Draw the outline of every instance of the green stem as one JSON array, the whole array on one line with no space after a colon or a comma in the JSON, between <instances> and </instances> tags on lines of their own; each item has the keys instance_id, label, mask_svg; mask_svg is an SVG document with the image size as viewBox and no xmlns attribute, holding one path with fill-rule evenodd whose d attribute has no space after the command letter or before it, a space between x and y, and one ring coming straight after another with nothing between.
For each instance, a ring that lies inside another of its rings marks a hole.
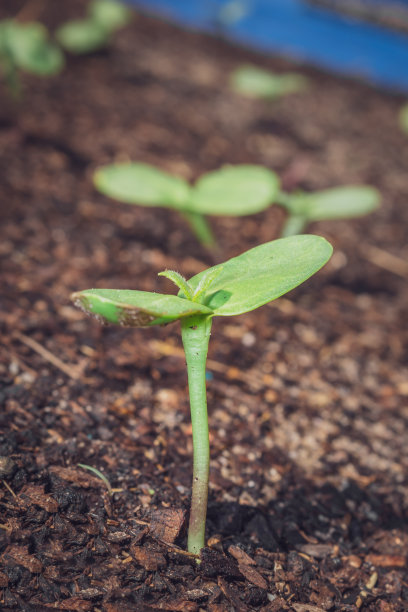
<instances>
[{"instance_id":1,"label":"green stem","mask_svg":"<svg viewBox=\"0 0 408 612\"><path fill-rule=\"evenodd\" d=\"M202 214L190 211L184 210L181 214L188 222L193 232L201 244L207 247L213 247L216 242L214 235L208 222Z\"/></svg>"},{"instance_id":2,"label":"green stem","mask_svg":"<svg viewBox=\"0 0 408 612\"><path fill-rule=\"evenodd\" d=\"M205 545L205 525L207 509L209 470L209 440L205 374L208 345L211 329L212 317L197 315L181 320L182 339L187 363L193 442L193 474L191 508L188 535L188 551L197 555Z\"/></svg>"},{"instance_id":3,"label":"green stem","mask_svg":"<svg viewBox=\"0 0 408 612\"><path fill-rule=\"evenodd\" d=\"M5 54L1 59L3 62L3 66L5 81L9 92L12 97L15 101L20 101L21 97L21 81L18 72L18 70L12 59Z\"/></svg>"},{"instance_id":4,"label":"green stem","mask_svg":"<svg viewBox=\"0 0 408 612\"><path fill-rule=\"evenodd\" d=\"M289 194L285 192L281 191L279 191L275 198L274 202L285 207L287 206L290 201L292 196Z\"/></svg>"},{"instance_id":5,"label":"green stem","mask_svg":"<svg viewBox=\"0 0 408 612\"><path fill-rule=\"evenodd\" d=\"M281 233L282 237L286 237L296 235L301 233L304 231L307 221L303 216L299 215L289 215L285 221L283 228Z\"/></svg>"}]
</instances>

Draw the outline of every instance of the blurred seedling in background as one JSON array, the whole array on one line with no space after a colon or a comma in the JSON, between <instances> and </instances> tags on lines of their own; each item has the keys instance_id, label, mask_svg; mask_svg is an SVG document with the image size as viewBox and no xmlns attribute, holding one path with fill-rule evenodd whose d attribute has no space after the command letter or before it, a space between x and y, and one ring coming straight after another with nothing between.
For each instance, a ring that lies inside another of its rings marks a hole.
<instances>
[{"instance_id":1,"label":"blurred seedling in background","mask_svg":"<svg viewBox=\"0 0 408 612\"><path fill-rule=\"evenodd\" d=\"M312 193L307 193L299 191L291 194L280 192L275 201L285 208L288 214L281 233L282 236L290 236L305 231L309 223L317 221L352 218L366 215L375 210L380 205L380 195L377 189L370 186L362 185L358 186L343 186Z\"/></svg>"},{"instance_id":2,"label":"blurred seedling in background","mask_svg":"<svg viewBox=\"0 0 408 612\"><path fill-rule=\"evenodd\" d=\"M304 90L308 86L309 82L307 78L299 74L294 73L278 74L249 65L245 65L238 68L231 73L230 80L231 87L238 93L242 94L249 97L258 98L271 101L284 96Z\"/></svg>"},{"instance_id":3,"label":"blurred seedling in background","mask_svg":"<svg viewBox=\"0 0 408 612\"><path fill-rule=\"evenodd\" d=\"M228 0L219 6L219 3L215 4L210 0L207 3L213 16L212 20L214 23L216 29L221 33L227 34L229 29L248 15L251 10L251 0Z\"/></svg>"},{"instance_id":4,"label":"blurred seedling in background","mask_svg":"<svg viewBox=\"0 0 408 612\"><path fill-rule=\"evenodd\" d=\"M312 193L298 191L290 194L279 191L279 179L275 173L261 166L249 165L223 166L223 168L204 174L192 187L187 181L144 163L127 163L104 166L97 170L94 176L95 185L103 194L127 203L148 206L161 206L178 210L189 223L197 238L204 245L212 248L215 244L215 238L204 215L239 216L258 213L275 203L285 208L288 214L281 233L286 236L302 233L311 222L359 217L374 211L380 204L380 194L374 187L364 185L343 186Z\"/></svg>"},{"instance_id":5,"label":"blurred seedling in background","mask_svg":"<svg viewBox=\"0 0 408 612\"><path fill-rule=\"evenodd\" d=\"M147 206L157 206L175 209L187 220L199 241L204 245L210 247L215 246L215 239L209 224L204 215L238 216L254 214L267 208L276 198L279 188L279 181L277 175L271 171L260 166L248 165L226 166L218 170L202 175L195 184L191 185L185 180L167 173L153 166L142 163L125 163L105 166L97 170L94 175L95 187L104 194L125 203Z\"/></svg>"},{"instance_id":6,"label":"blurred seedling in background","mask_svg":"<svg viewBox=\"0 0 408 612\"><path fill-rule=\"evenodd\" d=\"M402 108L400 110L398 118L399 120L399 124L401 129L404 133L408 134L408 104L404 104Z\"/></svg>"},{"instance_id":7,"label":"blurred seedling in background","mask_svg":"<svg viewBox=\"0 0 408 612\"><path fill-rule=\"evenodd\" d=\"M50 41L47 29L39 22L21 23L13 19L8 19L0 22L0 68L8 88L12 96L17 99L21 96L21 86L20 71L40 76L50 76L58 73L64 67L64 58L60 48Z\"/></svg>"},{"instance_id":8,"label":"blurred seedling in background","mask_svg":"<svg viewBox=\"0 0 408 612\"><path fill-rule=\"evenodd\" d=\"M187 366L193 441L193 468L192 495L188 536L188 551L197 555L205 545L205 526L207 507L210 457L206 392L206 361L213 316L233 316L251 311L285 294L305 281L320 269L329 259L332 253L332 246L324 239L318 236L304 235L276 240L256 247L238 256L204 271L187 280L175 271L167 270L158 274L171 280L179 289L178 296L131 290L93 289L78 292L71 295L74 304L103 324L109 323L133 327L149 327L155 325L164 325L179 319Z\"/></svg>"},{"instance_id":9,"label":"blurred seedling in background","mask_svg":"<svg viewBox=\"0 0 408 612\"><path fill-rule=\"evenodd\" d=\"M93 52L106 47L109 43L114 32L128 24L132 17L132 11L123 5L121 2L113 0L94 0L87 6L87 17L82 19L73 20L65 23L56 31L56 37L58 41L64 49L74 54L85 54Z\"/></svg>"}]
</instances>

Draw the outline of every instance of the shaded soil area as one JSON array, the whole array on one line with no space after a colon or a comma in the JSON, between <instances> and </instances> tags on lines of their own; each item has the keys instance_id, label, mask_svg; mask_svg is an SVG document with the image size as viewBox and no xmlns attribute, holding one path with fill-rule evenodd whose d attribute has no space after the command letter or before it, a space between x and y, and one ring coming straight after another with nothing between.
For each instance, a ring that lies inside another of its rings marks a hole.
<instances>
[{"instance_id":1,"label":"shaded soil area","mask_svg":"<svg viewBox=\"0 0 408 612\"><path fill-rule=\"evenodd\" d=\"M358 82L340 79L278 59L262 57L230 44L139 15L105 51L82 58L69 58L63 74L48 80L24 77L24 98L17 107L1 88L0 121L1 262L0 459L0 606L3 611L71 610L105 612L148 610L244 612L396 611L408 610L407 544L407 432L408 428L407 307L408 138L399 132L396 116L402 100ZM170 283L156 274L165 268L176 269L188 277L208 266L278 236L284 215L276 206L254 217L211 219L220 249L211 254L197 244L182 219L170 211L133 207L112 202L93 191L92 172L98 165L125 158L146 161L190 179L226 163L258 163L277 170L286 189L319 189L347 183L369 183L381 189L383 206L368 218L315 224L310 231L326 236L336 248L332 260L318 275L292 293L249 315L214 321L208 361L208 387L212 464L206 548L200 565L185 552L191 473L192 442L185 368L178 325L139 331L100 327L69 304L70 292L96 286L171 292ZM228 88L228 74L244 61L281 71L298 69L311 78L308 90L270 104L240 97ZM83 1L49 4L41 16L51 27L83 11ZM0 17L13 15L22 2L2 2ZM100 477L77 464L95 467L109 480L111 493Z\"/></svg>"}]
</instances>

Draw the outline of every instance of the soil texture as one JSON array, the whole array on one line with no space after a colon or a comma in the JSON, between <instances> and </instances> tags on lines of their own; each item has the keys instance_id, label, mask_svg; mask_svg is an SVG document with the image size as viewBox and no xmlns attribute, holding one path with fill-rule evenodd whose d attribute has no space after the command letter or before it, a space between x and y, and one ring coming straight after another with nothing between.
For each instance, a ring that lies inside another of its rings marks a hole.
<instances>
[{"instance_id":1,"label":"soil texture","mask_svg":"<svg viewBox=\"0 0 408 612\"><path fill-rule=\"evenodd\" d=\"M108 49L82 58L68 57L65 71L50 80L23 76L24 97L17 105L0 86L1 297L0 414L0 608L6 612L56 610L119 612L167 610L186 612L327 612L342 611L401 612L408 609L407 547L408 315L408 138L399 131L397 116L403 98L352 80L342 79L280 59L263 57L222 40L181 30L160 20L137 14L132 24L117 35ZM125 159L145 161L190 179L227 163L258 163L278 171L285 189L316 190L343 184L368 183L382 191L382 205L374 214L361 219L314 224L309 231L328 237L335 249L333 258L320 273L292 293L244 317L214 319L208 365L208 392L212 463L207 532L208 542L199 565L185 550L191 477L192 445L185 366L178 325L138 330L99 326L70 305L70 292L91 287L133 288L171 293L171 284L156 273L170 267L189 277L206 267L278 236L285 214L277 207L247 218L211 218L220 249L212 254L197 244L181 217L169 210L133 207L111 201L94 191L91 174L98 165ZM310 88L272 103L243 98L229 89L229 72L243 63L252 63L281 72L298 70L310 78ZM51 28L84 12L84 1L28 3ZM24 5L17 0L1 2L0 18L13 15ZM78 464L94 467L107 478L111 491L99 476Z\"/></svg>"}]
</instances>

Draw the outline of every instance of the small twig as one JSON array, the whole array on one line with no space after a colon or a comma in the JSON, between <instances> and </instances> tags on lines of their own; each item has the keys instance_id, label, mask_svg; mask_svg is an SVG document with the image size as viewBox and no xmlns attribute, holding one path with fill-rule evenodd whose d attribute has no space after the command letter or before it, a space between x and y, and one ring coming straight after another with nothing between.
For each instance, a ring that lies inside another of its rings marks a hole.
<instances>
[{"instance_id":1,"label":"small twig","mask_svg":"<svg viewBox=\"0 0 408 612\"><path fill-rule=\"evenodd\" d=\"M14 335L15 337L28 346L47 361L59 369L68 376L77 381L80 378L81 374L75 366L69 365L65 363L47 349L45 348L36 341L22 333L16 332Z\"/></svg>"},{"instance_id":2,"label":"small twig","mask_svg":"<svg viewBox=\"0 0 408 612\"><path fill-rule=\"evenodd\" d=\"M17 496L5 480L1 480L2 483L14 498L15 499L17 499Z\"/></svg>"},{"instance_id":3,"label":"small twig","mask_svg":"<svg viewBox=\"0 0 408 612\"><path fill-rule=\"evenodd\" d=\"M408 263L403 259L375 246L368 246L366 245L360 250L365 259L377 266L389 271L404 278L408 278Z\"/></svg>"},{"instance_id":4,"label":"small twig","mask_svg":"<svg viewBox=\"0 0 408 612\"><path fill-rule=\"evenodd\" d=\"M199 559L199 555L184 550L175 545L168 543L164 542L161 540L159 541L163 544L168 548L172 550L172 552L185 556L196 559Z\"/></svg>"}]
</instances>

